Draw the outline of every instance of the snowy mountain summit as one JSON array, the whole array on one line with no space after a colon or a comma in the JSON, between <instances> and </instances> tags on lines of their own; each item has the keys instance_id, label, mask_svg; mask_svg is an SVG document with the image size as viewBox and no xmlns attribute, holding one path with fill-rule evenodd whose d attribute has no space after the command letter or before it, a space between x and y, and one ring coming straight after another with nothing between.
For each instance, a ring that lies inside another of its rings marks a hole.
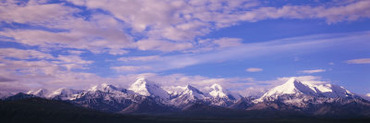
<instances>
[{"instance_id":1,"label":"snowy mountain summit","mask_svg":"<svg viewBox=\"0 0 370 123\"><path fill-rule=\"evenodd\" d=\"M116 90L116 87L113 86L106 83L101 83L103 84L93 86L89 89L87 90L89 91L93 91L91 92L97 91L108 92Z\"/></svg>"},{"instance_id":2,"label":"snowy mountain summit","mask_svg":"<svg viewBox=\"0 0 370 123\"><path fill-rule=\"evenodd\" d=\"M48 97L49 91L45 89L40 89L36 90L31 90L27 92L27 94L36 95L34 96L43 97Z\"/></svg>"},{"instance_id":3,"label":"snowy mountain summit","mask_svg":"<svg viewBox=\"0 0 370 123\"><path fill-rule=\"evenodd\" d=\"M287 102L291 101L292 102L299 102L306 101L313 98L329 98L327 99L334 98L354 98L355 96L354 94L340 86L329 84L317 84L306 82L302 82L298 80L295 78L290 78L287 82L270 90L263 95L263 96L258 99L254 100L255 103L266 101L283 100Z\"/></svg>"},{"instance_id":4,"label":"snowy mountain summit","mask_svg":"<svg viewBox=\"0 0 370 123\"><path fill-rule=\"evenodd\" d=\"M82 92L81 90L77 90L64 88L60 88L56 90L51 93L48 97L50 98L64 100L73 100L77 98L78 94Z\"/></svg>"},{"instance_id":5,"label":"snowy mountain summit","mask_svg":"<svg viewBox=\"0 0 370 123\"><path fill-rule=\"evenodd\" d=\"M49 99L67 101L77 105L97 110L120 113L154 113L183 112L190 112L194 113L206 111L209 112L221 112L230 113L231 110L246 111L256 110L265 111L297 111L303 113L315 115L330 115L343 112L350 114L355 114L366 115L370 114L370 102L352 93L340 86L330 84L303 82L295 78L291 78L283 84L273 88L258 98L254 97L243 97L238 94L230 92L217 83L203 89L204 92L191 85L181 86L165 86L166 91L158 85L144 78L139 78L127 89L118 87L104 83L97 85L85 90L77 90L62 88L53 91L49 91L45 89L41 89L27 92L32 95ZM21 94L8 98L11 99L26 98Z\"/></svg>"},{"instance_id":6,"label":"snowy mountain summit","mask_svg":"<svg viewBox=\"0 0 370 123\"><path fill-rule=\"evenodd\" d=\"M172 105L174 105L178 107L182 107L190 103L193 103L199 100L202 100L207 98L209 97L202 92L196 88L190 85L186 85L188 86L179 86L171 88L172 90L168 92L171 93L171 101Z\"/></svg>"},{"instance_id":7,"label":"snowy mountain summit","mask_svg":"<svg viewBox=\"0 0 370 123\"><path fill-rule=\"evenodd\" d=\"M183 90L179 96L179 97L183 97L186 96L191 99L193 100L198 99L203 99L207 97L208 96L204 95L205 94L196 88L190 85L188 85L184 87Z\"/></svg>"},{"instance_id":8,"label":"snowy mountain summit","mask_svg":"<svg viewBox=\"0 0 370 123\"><path fill-rule=\"evenodd\" d=\"M129 88L128 90L130 90L141 95L147 96L158 97L162 98L163 99L169 99L169 94L158 85L144 78L138 78Z\"/></svg>"},{"instance_id":9,"label":"snowy mountain summit","mask_svg":"<svg viewBox=\"0 0 370 123\"><path fill-rule=\"evenodd\" d=\"M217 98L227 98L227 94L226 94L221 86L222 85L217 84L213 84L210 88L213 90L209 93L212 97Z\"/></svg>"}]
</instances>

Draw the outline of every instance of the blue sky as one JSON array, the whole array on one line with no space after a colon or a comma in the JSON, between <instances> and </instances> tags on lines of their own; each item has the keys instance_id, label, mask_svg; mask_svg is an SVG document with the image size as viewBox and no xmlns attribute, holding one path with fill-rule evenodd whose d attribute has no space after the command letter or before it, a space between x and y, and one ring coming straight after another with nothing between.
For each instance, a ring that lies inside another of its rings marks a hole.
<instances>
[{"instance_id":1,"label":"blue sky","mask_svg":"<svg viewBox=\"0 0 370 123\"><path fill-rule=\"evenodd\" d=\"M356 93L363 94L370 93L370 78L369 74L370 70L370 1L364 0L322 0L300 1L292 0L276 1L236 0L232 1L222 0L155 0L151 1L135 0L120 1L98 0L63 0L53 1L45 0L41 1L27 0L5 0L0 3L0 82L2 91L23 91L36 88L57 88L61 87L80 88L86 88L92 85L106 82L125 87L139 77L145 77L166 86L191 84L201 88L215 83L219 83L230 90L242 93L249 93L253 91L262 91L280 84L290 77L297 77L303 81L338 84Z\"/></svg>"}]
</instances>

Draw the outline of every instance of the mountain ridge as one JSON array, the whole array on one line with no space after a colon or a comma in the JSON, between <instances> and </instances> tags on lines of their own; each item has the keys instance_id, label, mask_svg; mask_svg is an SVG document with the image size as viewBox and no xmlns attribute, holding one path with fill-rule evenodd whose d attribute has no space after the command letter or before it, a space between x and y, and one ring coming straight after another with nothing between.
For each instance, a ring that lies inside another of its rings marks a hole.
<instances>
[{"instance_id":1,"label":"mountain ridge","mask_svg":"<svg viewBox=\"0 0 370 123\"><path fill-rule=\"evenodd\" d=\"M49 90L41 89L26 93L38 97L67 101L80 106L107 112L126 113L146 113L151 114L156 113L191 112L198 111L198 109L192 109L197 107L202 108L203 112L212 112L216 110L225 111L233 110L240 111L291 111L305 113L312 115L333 115L337 113L324 110L326 109L356 113L356 109L360 116L370 116L370 102L339 86L328 84L314 84L300 81L295 78L291 78L285 83L271 89L259 98L249 97L244 97L237 99L231 96L221 85L213 84L210 91L206 93L190 85L173 87L172 89L164 89L158 85L144 78L140 78L131 85L129 89L119 88L115 86L104 83L99 85L94 86L86 90L76 90L61 88L48 94Z\"/></svg>"}]
</instances>

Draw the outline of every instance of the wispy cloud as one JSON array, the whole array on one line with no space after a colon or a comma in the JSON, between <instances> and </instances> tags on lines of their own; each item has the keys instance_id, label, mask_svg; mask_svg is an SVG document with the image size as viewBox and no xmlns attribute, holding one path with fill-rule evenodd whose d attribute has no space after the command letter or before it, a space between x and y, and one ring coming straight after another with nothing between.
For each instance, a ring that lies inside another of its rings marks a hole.
<instances>
[{"instance_id":1,"label":"wispy cloud","mask_svg":"<svg viewBox=\"0 0 370 123\"><path fill-rule=\"evenodd\" d=\"M261 68L247 68L246 71L249 72L260 72L264 70Z\"/></svg>"},{"instance_id":2,"label":"wispy cloud","mask_svg":"<svg viewBox=\"0 0 370 123\"><path fill-rule=\"evenodd\" d=\"M44 1L31 0L27 2L7 1L0 3L0 20L7 23L18 23L38 27L37 29L24 29L20 28L14 29L9 28L0 31L0 35L15 39L11 41L33 46L40 46L44 48L52 48L56 47L84 49L96 53L109 53L113 55L121 55L127 53L129 49L147 50L156 50L164 52L169 52L189 50L196 50L202 47L197 47L199 37L204 36L215 30L222 28L229 27L242 22L254 22L269 19L278 19L282 18L295 19L324 19L327 23L331 24L344 21L354 21L363 18L369 18L370 1L362 0L341 4L309 6L301 5L284 5L280 7L268 6L256 0L238 0L232 1L222 0L212 1L182 0L170 1L166 0L146 1L141 0L127 1L111 1L91 0L87 1L75 0L68 0L68 4L73 4L86 7L88 9L84 10L78 7L66 5L66 1L62 1L50 4ZM228 38L223 38L212 42L219 47L239 46L242 42L238 39ZM85 16L79 15L88 10L89 14ZM95 11L93 10L102 10L111 14ZM122 5L131 6L122 8ZM62 31L49 31L54 29Z\"/></svg>"},{"instance_id":3,"label":"wispy cloud","mask_svg":"<svg viewBox=\"0 0 370 123\"><path fill-rule=\"evenodd\" d=\"M347 60L346 63L351 64L370 64L370 58L360 58L362 59L357 59Z\"/></svg>"},{"instance_id":4,"label":"wispy cloud","mask_svg":"<svg viewBox=\"0 0 370 123\"><path fill-rule=\"evenodd\" d=\"M86 67L94 62L93 61L85 60L77 55L61 55L53 56L48 53L35 50L26 50L10 48L2 48L0 51L0 74L3 76L0 76L0 89L3 90L18 90L41 87L55 87L66 86L76 88L107 80L92 73L77 72L73 70L89 69Z\"/></svg>"},{"instance_id":5,"label":"wispy cloud","mask_svg":"<svg viewBox=\"0 0 370 123\"><path fill-rule=\"evenodd\" d=\"M343 21L353 21L362 18L366 18L370 17L367 13L370 9L370 2L366 0L359 0L361 1L351 2L350 3L338 6L308 6L290 5L286 5L279 8L271 7L261 7L253 10L249 12L244 13L241 17L242 20L255 21L269 19L286 18L301 19L316 18L325 19L327 23L331 24Z\"/></svg>"},{"instance_id":6,"label":"wispy cloud","mask_svg":"<svg viewBox=\"0 0 370 123\"><path fill-rule=\"evenodd\" d=\"M191 52L196 53L209 51L216 50L221 50L227 48L239 46L243 44L242 42L243 40L239 38L221 37L223 38L213 39L204 39L198 40L196 45L193 46L195 47L189 50L185 50L184 52Z\"/></svg>"},{"instance_id":7,"label":"wispy cloud","mask_svg":"<svg viewBox=\"0 0 370 123\"><path fill-rule=\"evenodd\" d=\"M151 69L151 67L149 66L118 66L114 67L111 67L111 69L113 69L119 72L125 72L130 71L134 72L139 71L145 71L149 69Z\"/></svg>"},{"instance_id":8,"label":"wispy cloud","mask_svg":"<svg viewBox=\"0 0 370 123\"><path fill-rule=\"evenodd\" d=\"M303 53L316 52L329 47L342 46L355 43L368 45L369 32L329 34L290 38L256 43L245 43L241 38L229 37L203 37L210 33L223 28L239 24L243 22L254 22L271 19L322 19L328 24L333 24L345 21L353 21L369 17L370 1L360 0L338 5L317 5L313 6L295 5L268 6L256 0L216 0L212 1L200 0L158 0L154 1L136 0L127 1L73 0L51 2L34 0L22 1L9 0L0 2L0 20L4 26L0 30L0 38L4 38L6 42L15 42L22 46L32 46L40 48L36 50L29 50L10 48L0 48L0 82L0 89L20 88L69 86L79 88L96 83L108 81L115 81L119 82L122 80L115 78L104 78L92 73L78 71L88 69L95 61L83 59L80 55L92 53L94 55L102 53L108 53L110 58L114 56L117 60L110 68L120 73L138 73L163 71L203 64L236 60L262 56L269 56L277 54L282 56L292 52ZM216 82L224 83L225 86L230 87L237 85L251 85L255 83L231 83L235 82L251 82L249 78L211 78L200 76L173 75L163 76L150 74L159 81L174 82L189 82L200 85ZM370 64L369 58L348 60L348 64ZM69 54L60 54L56 52L44 52L39 49L52 50L57 49L63 52L67 50ZM151 53L127 54L138 50L139 52L146 51ZM263 71L259 67L249 71ZM149 56L132 56L140 54Z\"/></svg>"},{"instance_id":9,"label":"wispy cloud","mask_svg":"<svg viewBox=\"0 0 370 123\"><path fill-rule=\"evenodd\" d=\"M177 54L173 55L161 56L155 61L142 62L134 64L129 64L132 66L152 66L151 72L162 71L167 70L187 67L189 66L207 63L221 62L233 60L252 58L254 57L274 55L278 54L282 56L293 51L301 53L320 52L320 50L328 48L336 48L336 46L352 45L358 43L367 41L368 38L370 38L369 32L358 32L354 33L340 33L336 34L316 35L283 39L263 42L257 43L248 43L238 46L215 51L211 51L194 54ZM349 39L353 42L348 42Z\"/></svg>"},{"instance_id":10,"label":"wispy cloud","mask_svg":"<svg viewBox=\"0 0 370 123\"><path fill-rule=\"evenodd\" d=\"M119 61L127 62L138 61L148 61L157 60L161 57L157 55L152 55L154 56L144 56L130 57L123 57L116 59Z\"/></svg>"},{"instance_id":11,"label":"wispy cloud","mask_svg":"<svg viewBox=\"0 0 370 123\"><path fill-rule=\"evenodd\" d=\"M14 79L10 79L2 76L0 76L0 82L5 82L16 81Z\"/></svg>"},{"instance_id":12,"label":"wispy cloud","mask_svg":"<svg viewBox=\"0 0 370 123\"><path fill-rule=\"evenodd\" d=\"M308 74L317 73L325 72L327 70L323 69L315 69L311 70L304 70L300 71L300 73L304 73Z\"/></svg>"}]
</instances>

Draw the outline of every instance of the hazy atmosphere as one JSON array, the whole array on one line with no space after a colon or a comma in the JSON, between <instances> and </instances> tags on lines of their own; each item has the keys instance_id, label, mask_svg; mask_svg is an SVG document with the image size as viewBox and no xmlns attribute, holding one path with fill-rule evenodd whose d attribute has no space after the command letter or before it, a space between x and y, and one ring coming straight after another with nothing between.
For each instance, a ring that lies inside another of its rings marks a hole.
<instances>
[{"instance_id":1,"label":"hazy atmosphere","mask_svg":"<svg viewBox=\"0 0 370 123\"><path fill-rule=\"evenodd\" d=\"M283 83L291 77L295 77L302 81L313 83L329 83L342 86L354 93L365 96L370 96L370 1L366 0L293 0L126 0L119 1L106 0L1 0L0 5L0 89L2 93L8 92L12 93L42 88L49 89L55 89L63 87L77 89L86 89L98 84L105 83L126 88L138 78L145 78L159 84L164 88L168 86L184 86L189 84L203 90L215 83L219 84L230 91L239 93L244 96L257 95L263 94L266 90Z\"/></svg>"}]
</instances>

